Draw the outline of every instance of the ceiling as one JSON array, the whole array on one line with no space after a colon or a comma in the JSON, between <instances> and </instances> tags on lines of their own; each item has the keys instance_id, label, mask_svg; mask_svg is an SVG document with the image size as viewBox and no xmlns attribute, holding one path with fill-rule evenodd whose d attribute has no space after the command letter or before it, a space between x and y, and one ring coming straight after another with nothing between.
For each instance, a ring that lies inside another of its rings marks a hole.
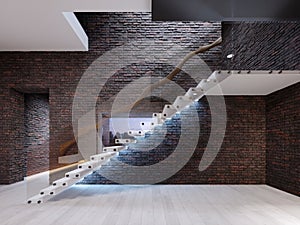
<instances>
[{"instance_id":1,"label":"ceiling","mask_svg":"<svg viewBox=\"0 0 300 225\"><path fill-rule=\"evenodd\" d=\"M14 0L0 0L1 4L0 11L0 51L88 51L88 38L73 12L151 12L151 0L63 0L28 0L24 1Z\"/></svg>"},{"instance_id":2,"label":"ceiling","mask_svg":"<svg viewBox=\"0 0 300 225\"><path fill-rule=\"evenodd\" d=\"M208 91L205 95L257 95L267 95L297 83L300 82L300 71L260 71L221 71L221 73L217 74L218 72L213 73L210 79L214 79L216 77L219 82L218 85Z\"/></svg>"},{"instance_id":3,"label":"ceiling","mask_svg":"<svg viewBox=\"0 0 300 225\"><path fill-rule=\"evenodd\" d=\"M29 0L25 1L13 0L1 0L0 15L0 51L88 51L88 38L73 12L151 12L151 0L58 0ZM300 71L283 71L282 73L274 72L270 74L268 71L251 71L250 75L247 71L237 72L239 71L231 71L228 77L228 72L224 71L220 74L227 74L227 78L221 81L219 84L224 95L266 95L296 83L300 81ZM215 88L213 88L206 94L211 95L215 95L220 92Z\"/></svg>"}]
</instances>

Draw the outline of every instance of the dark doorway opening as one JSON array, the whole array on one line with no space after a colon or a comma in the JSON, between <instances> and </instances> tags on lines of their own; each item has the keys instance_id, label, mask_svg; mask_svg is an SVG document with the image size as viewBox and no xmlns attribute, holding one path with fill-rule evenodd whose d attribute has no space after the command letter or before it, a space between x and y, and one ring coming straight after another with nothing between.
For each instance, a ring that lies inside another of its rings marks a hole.
<instances>
[{"instance_id":1,"label":"dark doorway opening","mask_svg":"<svg viewBox=\"0 0 300 225\"><path fill-rule=\"evenodd\" d=\"M27 154L27 170L26 175L28 176L49 170L49 106L49 94L41 94L32 93L24 95L24 149Z\"/></svg>"}]
</instances>

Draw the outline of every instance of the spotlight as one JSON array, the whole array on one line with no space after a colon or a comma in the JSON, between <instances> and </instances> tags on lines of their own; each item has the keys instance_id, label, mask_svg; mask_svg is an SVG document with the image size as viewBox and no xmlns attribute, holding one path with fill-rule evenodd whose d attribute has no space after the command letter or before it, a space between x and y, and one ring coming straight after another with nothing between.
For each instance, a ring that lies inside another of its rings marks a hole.
<instances>
[{"instance_id":1,"label":"spotlight","mask_svg":"<svg viewBox=\"0 0 300 225\"><path fill-rule=\"evenodd\" d=\"M234 54L228 54L227 57L227 59L232 59L234 56Z\"/></svg>"}]
</instances>

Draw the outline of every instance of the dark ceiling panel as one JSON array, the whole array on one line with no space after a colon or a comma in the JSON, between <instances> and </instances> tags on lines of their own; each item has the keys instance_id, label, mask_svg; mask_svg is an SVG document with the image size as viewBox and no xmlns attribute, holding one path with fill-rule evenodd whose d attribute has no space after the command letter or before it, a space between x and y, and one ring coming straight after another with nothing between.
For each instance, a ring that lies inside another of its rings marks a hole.
<instances>
[{"instance_id":1,"label":"dark ceiling panel","mask_svg":"<svg viewBox=\"0 0 300 225\"><path fill-rule=\"evenodd\" d=\"M257 21L262 20L300 20L300 0L152 0L152 18L156 21L218 21L222 20L237 21L246 21L253 20Z\"/></svg>"}]
</instances>

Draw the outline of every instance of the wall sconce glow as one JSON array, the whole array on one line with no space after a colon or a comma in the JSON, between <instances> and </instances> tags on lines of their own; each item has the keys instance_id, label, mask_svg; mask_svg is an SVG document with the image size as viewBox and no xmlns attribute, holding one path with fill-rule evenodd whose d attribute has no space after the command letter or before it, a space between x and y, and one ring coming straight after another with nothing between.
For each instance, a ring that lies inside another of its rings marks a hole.
<instances>
[{"instance_id":1,"label":"wall sconce glow","mask_svg":"<svg viewBox=\"0 0 300 225\"><path fill-rule=\"evenodd\" d=\"M227 57L227 59L232 59L234 56L234 54L228 54Z\"/></svg>"}]
</instances>

